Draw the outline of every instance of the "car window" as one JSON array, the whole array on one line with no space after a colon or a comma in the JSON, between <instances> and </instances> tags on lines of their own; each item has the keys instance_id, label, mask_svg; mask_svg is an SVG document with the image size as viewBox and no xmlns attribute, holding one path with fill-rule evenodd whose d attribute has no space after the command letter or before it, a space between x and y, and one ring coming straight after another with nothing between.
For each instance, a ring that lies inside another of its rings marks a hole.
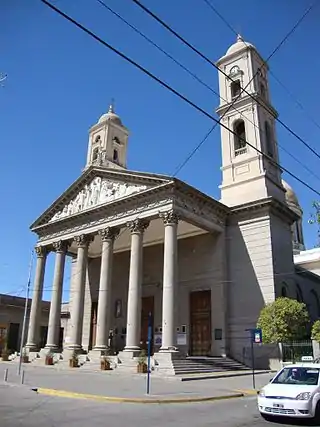
<instances>
[{"instance_id":1,"label":"car window","mask_svg":"<svg viewBox=\"0 0 320 427\"><path fill-rule=\"evenodd\" d=\"M282 384L303 385L317 385L319 381L319 368L301 367L293 367L291 368L284 368L274 379L271 383L278 384Z\"/></svg>"}]
</instances>

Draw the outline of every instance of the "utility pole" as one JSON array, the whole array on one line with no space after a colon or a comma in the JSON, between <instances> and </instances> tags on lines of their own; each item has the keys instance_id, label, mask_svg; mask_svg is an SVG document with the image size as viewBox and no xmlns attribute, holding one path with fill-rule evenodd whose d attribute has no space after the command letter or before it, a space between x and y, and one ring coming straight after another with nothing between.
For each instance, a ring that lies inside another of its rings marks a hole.
<instances>
[{"instance_id":1,"label":"utility pole","mask_svg":"<svg viewBox=\"0 0 320 427\"><path fill-rule=\"evenodd\" d=\"M33 255L34 253L32 249L31 256L29 266L28 279L26 289L25 305L24 310L23 324L21 337L20 346L20 355L18 371L18 375L20 375L21 374L22 356L24 345L25 336L26 324L28 306L30 287L31 277L33 261Z\"/></svg>"}]
</instances>

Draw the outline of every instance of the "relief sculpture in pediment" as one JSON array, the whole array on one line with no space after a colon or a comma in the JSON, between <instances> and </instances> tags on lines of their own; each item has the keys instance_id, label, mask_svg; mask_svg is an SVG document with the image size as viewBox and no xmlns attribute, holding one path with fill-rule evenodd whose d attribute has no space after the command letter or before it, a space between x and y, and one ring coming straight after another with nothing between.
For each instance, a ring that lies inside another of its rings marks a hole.
<instances>
[{"instance_id":1,"label":"relief sculpture in pediment","mask_svg":"<svg viewBox=\"0 0 320 427\"><path fill-rule=\"evenodd\" d=\"M108 203L113 201L130 195L137 192L146 190L149 187L145 185L139 185L122 182L115 182L97 177L90 183L85 185L85 186L78 194L78 195L65 206L62 211L57 212L50 221L54 221L83 211L104 203Z\"/></svg>"}]
</instances>

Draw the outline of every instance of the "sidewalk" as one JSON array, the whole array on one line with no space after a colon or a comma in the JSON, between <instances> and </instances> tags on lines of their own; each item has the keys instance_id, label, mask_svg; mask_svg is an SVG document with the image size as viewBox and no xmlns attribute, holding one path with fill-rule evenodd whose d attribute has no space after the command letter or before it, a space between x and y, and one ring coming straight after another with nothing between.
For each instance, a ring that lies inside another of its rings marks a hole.
<instances>
[{"instance_id":1,"label":"sidewalk","mask_svg":"<svg viewBox=\"0 0 320 427\"><path fill-rule=\"evenodd\" d=\"M138 374L131 374L105 371L99 372L82 371L77 369L71 370L59 370L23 365L24 375L24 384L29 387L35 389L40 393L64 397L83 398L119 402L162 403L194 402L242 397L246 392L242 390L252 390L252 381L251 376L184 382L150 376L150 394L146 395L146 375ZM8 368L8 383L20 384L20 379L17 373L17 366L9 363L0 363L0 379L4 379L4 371ZM272 376L271 374L261 374L256 377L257 389L267 383Z\"/></svg>"}]
</instances>

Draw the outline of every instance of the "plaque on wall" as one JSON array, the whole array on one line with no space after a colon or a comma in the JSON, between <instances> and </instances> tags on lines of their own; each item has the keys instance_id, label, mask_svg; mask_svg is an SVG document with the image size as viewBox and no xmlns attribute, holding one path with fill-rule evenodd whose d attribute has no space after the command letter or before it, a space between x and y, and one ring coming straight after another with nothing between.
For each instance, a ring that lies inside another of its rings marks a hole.
<instances>
[{"instance_id":1,"label":"plaque on wall","mask_svg":"<svg viewBox=\"0 0 320 427\"><path fill-rule=\"evenodd\" d=\"M215 340L222 340L222 329L215 329Z\"/></svg>"}]
</instances>

